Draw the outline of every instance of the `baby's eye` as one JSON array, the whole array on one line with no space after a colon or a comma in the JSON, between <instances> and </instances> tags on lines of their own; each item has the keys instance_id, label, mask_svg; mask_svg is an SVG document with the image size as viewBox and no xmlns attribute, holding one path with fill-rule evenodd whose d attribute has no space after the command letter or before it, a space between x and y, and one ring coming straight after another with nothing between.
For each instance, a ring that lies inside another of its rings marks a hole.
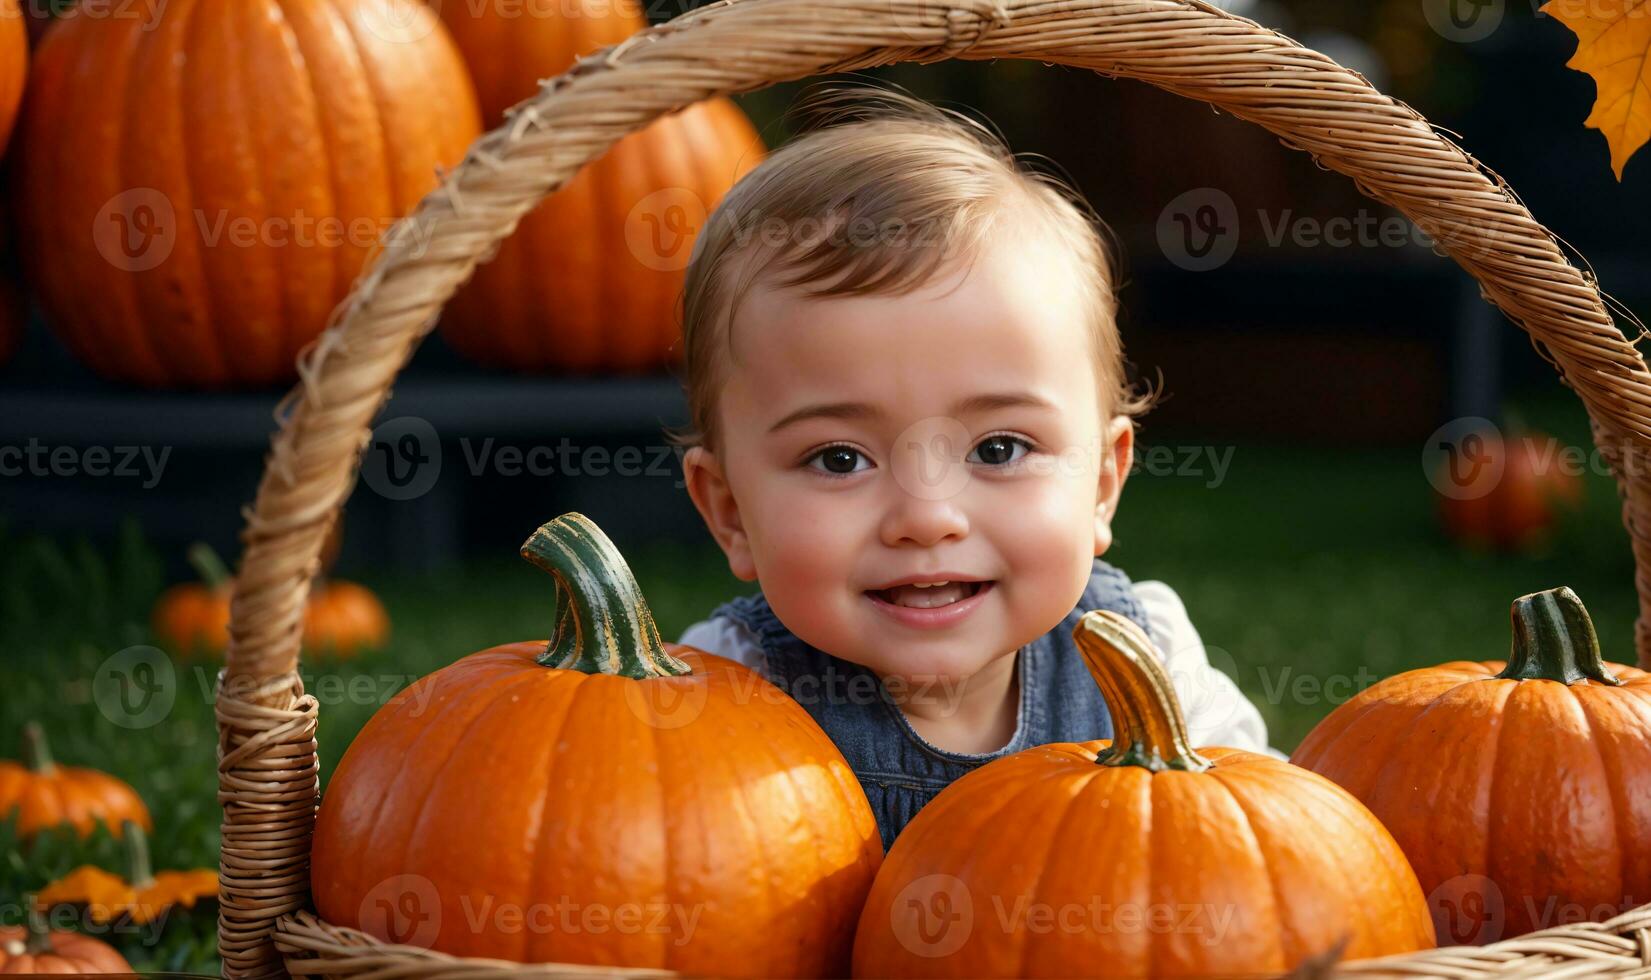
<instances>
[{"instance_id":1,"label":"baby's eye","mask_svg":"<svg viewBox=\"0 0 1651 980\"><path fill-rule=\"evenodd\" d=\"M833 476L845 476L862 469L855 465L857 461L865 462L870 469L869 462L861 452L847 445L828 446L815 454L806 461L807 465ZM813 466L818 461L821 466Z\"/></svg>"},{"instance_id":2,"label":"baby's eye","mask_svg":"<svg viewBox=\"0 0 1651 980\"><path fill-rule=\"evenodd\" d=\"M1006 435L994 435L982 440L971 454L970 459L993 466L1002 466L1017 462L1032 449L1031 443L1022 438ZM1017 446L1022 451L1017 455L1015 451ZM976 452L980 458L975 460Z\"/></svg>"}]
</instances>

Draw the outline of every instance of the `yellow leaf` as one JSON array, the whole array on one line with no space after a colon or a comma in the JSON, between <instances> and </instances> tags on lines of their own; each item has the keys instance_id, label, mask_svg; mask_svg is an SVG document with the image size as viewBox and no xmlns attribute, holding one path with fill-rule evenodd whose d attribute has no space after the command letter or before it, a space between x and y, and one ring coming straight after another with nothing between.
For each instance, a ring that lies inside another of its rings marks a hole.
<instances>
[{"instance_id":1,"label":"yellow leaf","mask_svg":"<svg viewBox=\"0 0 1651 980\"><path fill-rule=\"evenodd\" d=\"M1614 172L1620 182L1627 160L1651 138L1651 0L1550 0L1540 9L1568 27L1578 36L1578 48L1566 66L1591 75L1596 81L1597 93L1595 105L1585 125L1601 130L1609 144Z\"/></svg>"}]
</instances>

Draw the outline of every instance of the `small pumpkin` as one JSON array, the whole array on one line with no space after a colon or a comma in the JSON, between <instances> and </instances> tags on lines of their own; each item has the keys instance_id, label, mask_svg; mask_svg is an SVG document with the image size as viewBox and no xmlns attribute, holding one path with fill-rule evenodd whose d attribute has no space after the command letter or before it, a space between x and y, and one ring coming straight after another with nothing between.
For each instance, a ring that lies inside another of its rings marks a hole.
<instances>
[{"instance_id":1,"label":"small pumpkin","mask_svg":"<svg viewBox=\"0 0 1651 980\"><path fill-rule=\"evenodd\" d=\"M1449 538L1472 549L1505 552L1531 552L1548 545L1561 516L1580 507L1584 489L1578 472L1571 472L1558 440L1542 433L1524 432L1509 441L1492 431L1466 434L1435 474L1436 500L1441 522Z\"/></svg>"},{"instance_id":2,"label":"small pumpkin","mask_svg":"<svg viewBox=\"0 0 1651 980\"><path fill-rule=\"evenodd\" d=\"M134 823L128 822L122 831L128 869L124 878L94 865L79 866L41 890L37 899L45 905L66 904L85 905L93 922L103 924L125 915L137 925L153 921L175 904L191 908L198 900L216 898L218 893L218 871L211 869L153 871L145 832Z\"/></svg>"},{"instance_id":3,"label":"small pumpkin","mask_svg":"<svg viewBox=\"0 0 1651 980\"><path fill-rule=\"evenodd\" d=\"M199 581L182 583L169 587L154 604L151 616L152 630L162 645L185 656L215 655L227 648L232 578L224 563L210 546L197 542L187 549L187 558L199 577Z\"/></svg>"},{"instance_id":4,"label":"small pumpkin","mask_svg":"<svg viewBox=\"0 0 1651 980\"><path fill-rule=\"evenodd\" d=\"M233 578L217 554L203 542L191 545L187 554L201 581L174 585L164 592L152 610L152 630L163 645L185 656L217 656L227 648ZM382 648L389 640L390 620L382 603L369 588L344 580L318 578L312 586L305 612L302 640L305 650L319 656L349 657L367 649ZM330 555L336 557L337 544L329 544Z\"/></svg>"},{"instance_id":5,"label":"small pumpkin","mask_svg":"<svg viewBox=\"0 0 1651 980\"><path fill-rule=\"evenodd\" d=\"M437 183L437 171L457 164L480 130L474 92L461 59L435 15L415 0L172 0L133 17L79 2L60 13L35 50L13 160L21 252L49 323L79 360L106 378L147 386L227 388L271 385L296 377L296 355L319 333L394 219L406 213Z\"/></svg>"},{"instance_id":6,"label":"small pumpkin","mask_svg":"<svg viewBox=\"0 0 1651 980\"><path fill-rule=\"evenodd\" d=\"M691 105L621 139L530 212L442 312L441 336L465 357L492 366L531 372L639 372L656 370L680 358L680 315L676 307L691 250L704 219L739 178L763 159L765 149L758 133L734 101L719 97ZM536 93L540 80L562 73L580 56L623 40L648 26L640 3L527 0L517 4L448 2L435 4L472 71L484 119L490 127L503 121L504 110Z\"/></svg>"},{"instance_id":7,"label":"small pumpkin","mask_svg":"<svg viewBox=\"0 0 1651 980\"><path fill-rule=\"evenodd\" d=\"M305 614L302 642L305 649L322 656L348 657L365 650L382 648L388 641L391 620L375 593L360 584L335 579L317 583L313 588Z\"/></svg>"},{"instance_id":8,"label":"small pumpkin","mask_svg":"<svg viewBox=\"0 0 1651 980\"><path fill-rule=\"evenodd\" d=\"M83 837L92 834L100 820L117 837L128 820L143 828L153 827L149 813L139 795L126 782L99 770L59 765L54 761L42 726L31 720L22 729L22 763L0 759L0 816L16 814L18 833L24 837L68 823Z\"/></svg>"},{"instance_id":9,"label":"small pumpkin","mask_svg":"<svg viewBox=\"0 0 1651 980\"><path fill-rule=\"evenodd\" d=\"M1384 822L1407 855L1429 897L1442 943L1484 943L1582 919L1602 919L1645 901L1651 887L1651 792L1651 672L1603 660L1591 619L1576 593L1564 587L1521 596L1511 606L1513 637L1508 661L1457 661L1398 674L1375 683L1335 709L1300 744L1292 760L1346 787Z\"/></svg>"},{"instance_id":10,"label":"small pumpkin","mask_svg":"<svg viewBox=\"0 0 1651 980\"><path fill-rule=\"evenodd\" d=\"M1433 929L1417 879L1389 834L1355 798L1324 778L1271 757L1230 748L1192 749L1183 716L1159 656L1140 627L1114 612L1087 612L1075 628L1076 643L1111 712L1116 739L1040 746L990 763L956 780L918 813L895 840L859 920L853 963L855 976L993 977L1274 975L1340 951L1350 958L1409 952L1433 946Z\"/></svg>"},{"instance_id":11,"label":"small pumpkin","mask_svg":"<svg viewBox=\"0 0 1651 980\"><path fill-rule=\"evenodd\" d=\"M856 917L883 853L872 809L842 755L801 706L756 674L730 660L662 641L635 580L613 543L586 517L569 513L542 526L523 547L522 556L553 575L558 593L554 639L506 644L465 657L402 691L372 717L338 763L318 811L311 857L311 885L317 911L330 923L461 956L661 968L719 976L819 976L845 973Z\"/></svg>"},{"instance_id":12,"label":"small pumpkin","mask_svg":"<svg viewBox=\"0 0 1651 980\"><path fill-rule=\"evenodd\" d=\"M76 932L48 930L40 908L31 900L25 926L0 926L0 974L127 974L133 972L132 967L118 952L100 940Z\"/></svg>"}]
</instances>

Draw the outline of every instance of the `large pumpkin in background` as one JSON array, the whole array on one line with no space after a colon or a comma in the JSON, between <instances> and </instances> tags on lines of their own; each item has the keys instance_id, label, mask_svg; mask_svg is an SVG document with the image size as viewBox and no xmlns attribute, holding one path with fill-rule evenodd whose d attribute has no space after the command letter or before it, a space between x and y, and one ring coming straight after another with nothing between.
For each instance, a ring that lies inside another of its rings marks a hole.
<instances>
[{"instance_id":1,"label":"large pumpkin in background","mask_svg":"<svg viewBox=\"0 0 1651 980\"><path fill-rule=\"evenodd\" d=\"M270 384L290 379L298 350L318 334L390 223L436 185L436 168L457 164L480 127L467 70L439 21L417 0L169 0L132 17L76 6L60 17L36 48L13 173L22 251L49 322L82 361L105 377L154 386L229 386Z\"/></svg>"},{"instance_id":2,"label":"large pumpkin in background","mask_svg":"<svg viewBox=\"0 0 1651 980\"><path fill-rule=\"evenodd\" d=\"M1484 943L1574 921L1605 919L1651 897L1651 676L1636 667L1603 662L1590 619L1572 590L1562 588L1520 597L1512 606L1513 642L1509 661L1457 661L1394 675L1371 686L1336 709L1307 736L1291 759L1348 788L1382 820L1405 851L1431 901L1439 939L1446 944Z\"/></svg>"},{"instance_id":3,"label":"large pumpkin in background","mask_svg":"<svg viewBox=\"0 0 1651 980\"><path fill-rule=\"evenodd\" d=\"M0 0L0 153L4 153L21 101L27 76L28 54L28 31L18 0Z\"/></svg>"},{"instance_id":4,"label":"large pumpkin in background","mask_svg":"<svg viewBox=\"0 0 1651 980\"><path fill-rule=\"evenodd\" d=\"M1392 838L1365 806L1327 779L1269 756L1228 748L1192 749L1170 680L1145 632L1122 615L1100 609L1085 614L1074 630L1075 640L1112 713L1114 740L1048 744L996 760L956 780L916 815L895 841L867 900L856 937L853 974L862 977L1071 977L1272 976L1339 953L1349 960L1433 947L1433 928L1418 881Z\"/></svg>"},{"instance_id":5,"label":"large pumpkin in background","mask_svg":"<svg viewBox=\"0 0 1651 980\"><path fill-rule=\"evenodd\" d=\"M752 124L732 101L720 98L698 103L623 138L532 211L448 305L441 320L442 336L466 357L490 365L526 371L643 373L680 358L678 300L693 243L708 214L736 180L763 159L764 147ZM440 12L470 66L487 126L499 124L505 109L536 93L538 81L566 71L578 56L621 41L647 25L634 0L523 0L511 4L444 1Z\"/></svg>"},{"instance_id":6,"label":"large pumpkin in background","mask_svg":"<svg viewBox=\"0 0 1651 980\"><path fill-rule=\"evenodd\" d=\"M876 821L860 786L836 746L793 699L749 670L724 658L663 642L628 567L610 541L584 516L569 513L538 530L522 554L556 576L555 638L511 644L478 652L424 678L383 706L356 737L328 782L313 835L311 886L317 910L329 923L456 955L676 969L691 975L780 977L845 975L858 914L883 854Z\"/></svg>"}]
</instances>

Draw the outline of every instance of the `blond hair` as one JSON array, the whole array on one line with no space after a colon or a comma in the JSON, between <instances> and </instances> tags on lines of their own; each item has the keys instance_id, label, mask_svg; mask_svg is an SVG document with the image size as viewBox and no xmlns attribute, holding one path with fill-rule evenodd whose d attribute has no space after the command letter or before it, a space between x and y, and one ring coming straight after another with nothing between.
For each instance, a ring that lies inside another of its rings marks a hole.
<instances>
[{"instance_id":1,"label":"blond hair","mask_svg":"<svg viewBox=\"0 0 1651 980\"><path fill-rule=\"evenodd\" d=\"M858 85L818 91L799 100L798 108L816 113L818 122L747 173L717 205L693 247L682 296L685 385L690 425L666 436L677 447L699 446L717 452L716 403L733 350L731 330L739 303L756 283L775 288L808 286L807 296L899 295L923 286L954 258L976 259L1000 219L1022 219L1022 230L1053 236L1072 259L1089 318L1092 353L1104 413L1138 417L1156 402L1155 392L1137 393L1129 382L1116 320L1113 251L1105 241L1111 232L1079 193L1060 178L1024 169L999 136L970 118L895 90Z\"/></svg>"}]
</instances>

